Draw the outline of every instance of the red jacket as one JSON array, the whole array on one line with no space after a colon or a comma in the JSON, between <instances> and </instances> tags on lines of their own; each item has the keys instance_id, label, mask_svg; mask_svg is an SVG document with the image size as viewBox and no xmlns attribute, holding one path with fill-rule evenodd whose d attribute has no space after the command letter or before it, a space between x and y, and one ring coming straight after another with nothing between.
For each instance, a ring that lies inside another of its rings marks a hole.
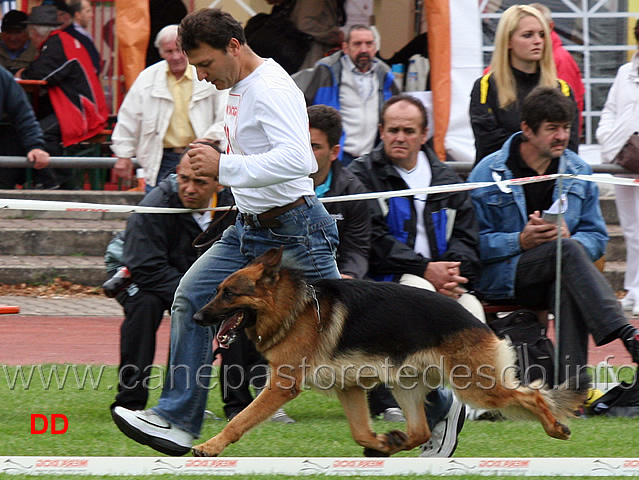
<instances>
[{"instance_id":1,"label":"red jacket","mask_svg":"<svg viewBox=\"0 0 639 480\"><path fill-rule=\"evenodd\" d=\"M108 111L103 90L88 53L81 43L67 33L55 29L42 45L38 56L31 65L22 72L22 79L39 79L47 81L48 93L61 129L62 142L65 147L92 137L104 129L108 116Z\"/></svg>"},{"instance_id":2,"label":"red jacket","mask_svg":"<svg viewBox=\"0 0 639 480\"><path fill-rule=\"evenodd\" d=\"M572 89L579 111L579 128L580 134L582 129L582 119L581 115L584 107L584 98L585 90L580 70L576 62L572 56L563 46L559 35L552 29L551 37L553 48L553 54L558 78L565 80Z\"/></svg>"}]
</instances>

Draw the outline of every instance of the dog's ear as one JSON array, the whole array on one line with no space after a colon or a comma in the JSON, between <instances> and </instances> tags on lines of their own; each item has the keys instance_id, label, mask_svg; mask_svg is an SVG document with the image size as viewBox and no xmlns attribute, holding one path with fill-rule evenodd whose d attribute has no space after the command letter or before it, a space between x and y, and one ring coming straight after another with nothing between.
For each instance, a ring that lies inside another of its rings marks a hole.
<instances>
[{"instance_id":1,"label":"dog's ear","mask_svg":"<svg viewBox=\"0 0 639 480\"><path fill-rule=\"evenodd\" d=\"M275 272L279 271L281 264L283 249L283 247L278 248L272 248L260 256L258 259L259 262L265 265L265 267L269 268L275 271Z\"/></svg>"},{"instance_id":2,"label":"dog's ear","mask_svg":"<svg viewBox=\"0 0 639 480\"><path fill-rule=\"evenodd\" d=\"M283 247L278 248L280 249L273 248L269 250L257 259L263 266L263 271L260 281L267 283L273 283L277 281L279 277L278 273L281 266Z\"/></svg>"}]
</instances>

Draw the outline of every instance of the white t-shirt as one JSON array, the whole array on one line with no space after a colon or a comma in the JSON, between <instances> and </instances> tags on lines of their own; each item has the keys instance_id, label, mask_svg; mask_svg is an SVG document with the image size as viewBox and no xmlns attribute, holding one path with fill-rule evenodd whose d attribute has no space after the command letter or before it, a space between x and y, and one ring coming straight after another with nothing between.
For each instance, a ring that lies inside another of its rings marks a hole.
<instances>
[{"instance_id":1,"label":"white t-shirt","mask_svg":"<svg viewBox=\"0 0 639 480\"><path fill-rule=\"evenodd\" d=\"M418 152L417 165L412 170L408 171L395 165L394 167L410 189L424 188L431 186L432 177L432 173L430 165L424 152ZM416 235L414 251L420 254L426 258L431 258L431 252L425 226L424 213L427 198L427 194L414 195L414 205L416 212Z\"/></svg>"},{"instance_id":2,"label":"white t-shirt","mask_svg":"<svg viewBox=\"0 0 639 480\"><path fill-rule=\"evenodd\" d=\"M268 59L253 72L230 89L225 116L225 132L228 142L226 154L221 155L219 171L219 184L231 187L239 212L261 214L274 207L286 205L305 195L314 195L313 182L308 175L317 170L317 164L310 145L309 123L304 96L289 75L273 59Z\"/></svg>"}]
</instances>

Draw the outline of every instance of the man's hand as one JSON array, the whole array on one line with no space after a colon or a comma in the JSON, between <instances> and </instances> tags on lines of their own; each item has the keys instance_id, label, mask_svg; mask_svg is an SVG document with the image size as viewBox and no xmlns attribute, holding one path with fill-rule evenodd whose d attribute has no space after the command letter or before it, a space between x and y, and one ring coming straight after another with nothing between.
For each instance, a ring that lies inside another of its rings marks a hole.
<instances>
[{"instance_id":1,"label":"man's hand","mask_svg":"<svg viewBox=\"0 0 639 480\"><path fill-rule=\"evenodd\" d=\"M214 178L217 182L219 173L219 167L220 153L212 147L207 145L195 143L190 143L188 153L191 168L196 176L205 176Z\"/></svg>"},{"instance_id":2,"label":"man's hand","mask_svg":"<svg viewBox=\"0 0 639 480\"><path fill-rule=\"evenodd\" d=\"M121 178L127 180L131 180L133 177L133 164L130 158L119 158L114 165L113 169L115 173L116 177Z\"/></svg>"},{"instance_id":3,"label":"man's hand","mask_svg":"<svg viewBox=\"0 0 639 480\"><path fill-rule=\"evenodd\" d=\"M468 283L468 279L460 275L460 268L461 262L439 261L441 262L430 262L424 274L424 278L430 282L435 288L437 292L452 298L457 299L465 292L464 288L460 287L460 284Z\"/></svg>"},{"instance_id":4,"label":"man's hand","mask_svg":"<svg viewBox=\"0 0 639 480\"><path fill-rule=\"evenodd\" d=\"M558 229L555 223L548 222L542 219L539 211L535 211L533 214L529 215L529 221L520 234L520 247L525 251L545 243L557 240L558 236ZM570 238L570 233L564 218L562 218L562 224L560 234L562 238Z\"/></svg>"},{"instance_id":5,"label":"man's hand","mask_svg":"<svg viewBox=\"0 0 639 480\"><path fill-rule=\"evenodd\" d=\"M27 153L27 160L34 163L33 168L38 169L42 169L48 166L50 162L50 158L49 153L43 150L38 148L34 148Z\"/></svg>"}]
</instances>

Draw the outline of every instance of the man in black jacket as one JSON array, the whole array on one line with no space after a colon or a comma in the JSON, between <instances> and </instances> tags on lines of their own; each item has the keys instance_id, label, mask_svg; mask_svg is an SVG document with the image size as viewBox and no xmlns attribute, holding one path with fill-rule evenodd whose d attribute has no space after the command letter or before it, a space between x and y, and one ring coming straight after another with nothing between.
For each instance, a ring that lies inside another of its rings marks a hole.
<instances>
[{"instance_id":1,"label":"man in black jacket","mask_svg":"<svg viewBox=\"0 0 639 480\"><path fill-rule=\"evenodd\" d=\"M378 280L394 281L439 292L458 301L476 316L484 319L483 310L479 301L467 291L477 275L479 263L479 242L478 227L470 197L467 192L437 192L369 201L372 226L371 253L369 263L369 275ZM349 168L371 192L376 192L423 188L462 182L452 169L443 164L425 143L427 139L427 112L422 103L410 95L401 94L390 98L383 107L379 129L382 143L370 153L352 162ZM465 420L465 408L448 389L440 388L429 394L426 410L429 426L432 432L431 439L421 447L421 457L451 457L457 445L457 437Z\"/></svg>"},{"instance_id":2,"label":"man in black jacket","mask_svg":"<svg viewBox=\"0 0 639 480\"><path fill-rule=\"evenodd\" d=\"M340 147L339 143L342 131L341 117L338 111L332 107L324 105L313 105L308 108L311 142L314 154L318 164L318 170L311 175L318 198L330 197L362 193L367 191L360 181L339 162L334 161L338 158ZM337 221L340 242L337 252L337 264L342 277L362 279L367 274L370 243L371 225L366 201L333 202L325 202L325 208Z\"/></svg>"},{"instance_id":3,"label":"man in black jacket","mask_svg":"<svg viewBox=\"0 0 639 480\"><path fill-rule=\"evenodd\" d=\"M17 156L25 155L28 161L33 163L33 167L41 172L48 166L50 159L49 154L44 150L45 143L42 131L25 93L15 80L9 71L0 65L0 155ZM23 184L25 180L25 168L0 168L0 189L13 189L18 184Z\"/></svg>"},{"instance_id":4,"label":"man in black jacket","mask_svg":"<svg viewBox=\"0 0 639 480\"><path fill-rule=\"evenodd\" d=\"M144 410L148 397L148 382L155 352L155 336L165 311L170 310L175 290L183 275L200 254L235 220L235 212L207 211L179 214L135 213L128 219L124 241L122 262L130 272L133 283L116 297L124 308L125 318L121 327L119 385L115 402L112 406L120 406L135 410ZM191 169L188 157L185 152L177 168L177 174L170 175L145 197L139 205L145 206L195 209L233 205L232 193L222 187L210 177L197 177ZM197 245L204 245L198 249L194 244L197 238Z\"/></svg>"}]
</instances>

